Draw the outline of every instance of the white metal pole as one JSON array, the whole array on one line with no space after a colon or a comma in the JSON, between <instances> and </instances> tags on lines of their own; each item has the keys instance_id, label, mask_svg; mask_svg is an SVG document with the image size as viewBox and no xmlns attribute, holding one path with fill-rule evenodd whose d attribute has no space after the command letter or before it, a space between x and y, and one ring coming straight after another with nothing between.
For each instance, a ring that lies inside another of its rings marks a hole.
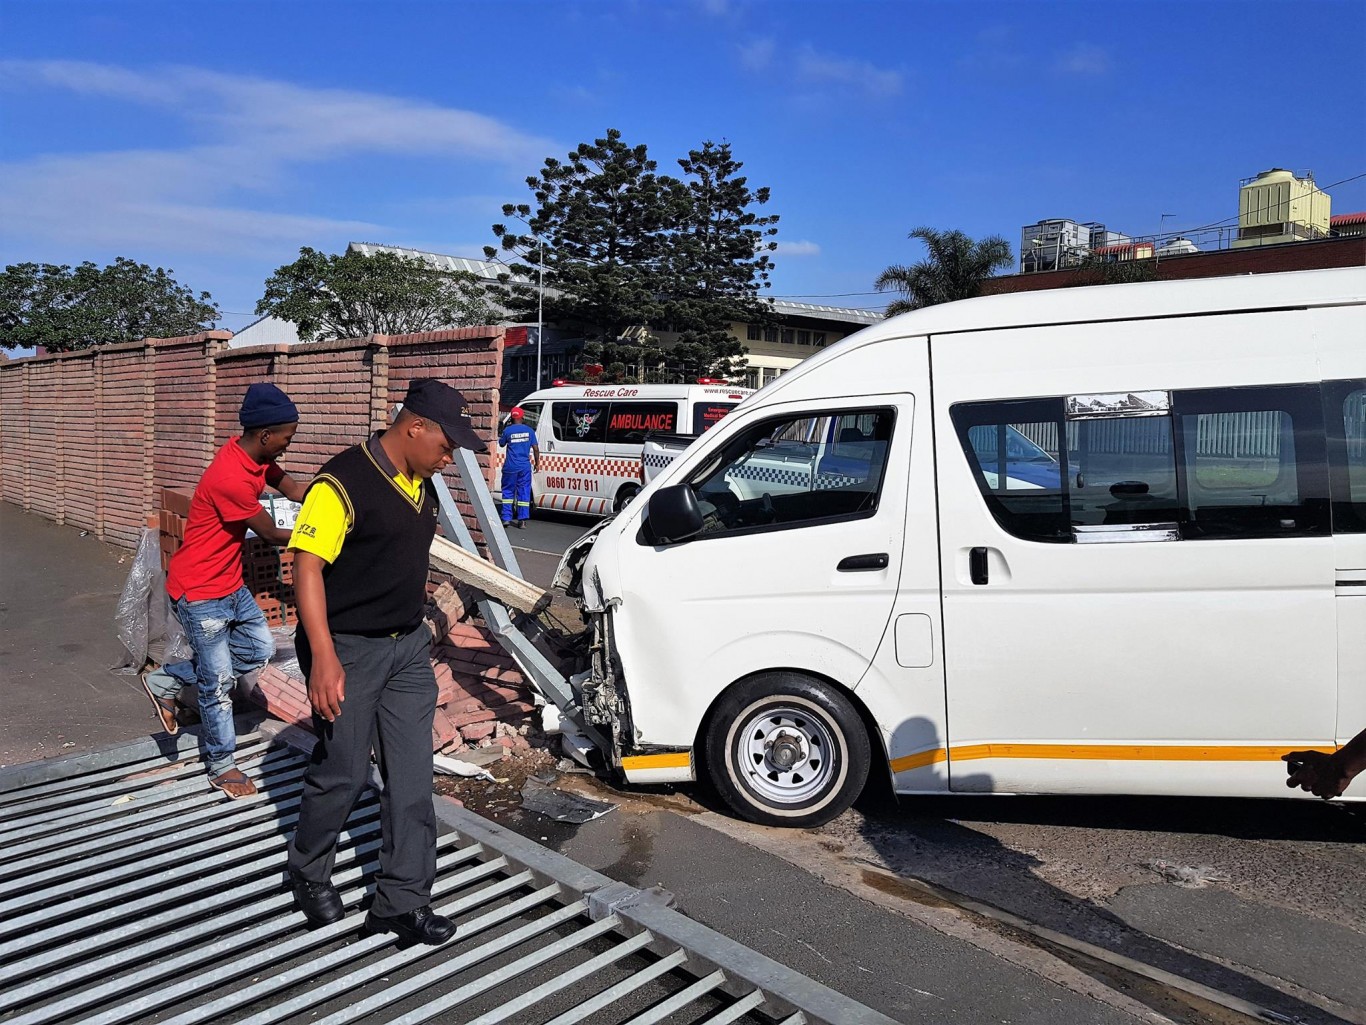
<instances>
[{"instance_id":1,"label":"white metal pole","mask_svg":"<svg viewBox=\"0 0 1366 1025\"><path fill-rule=\"evenodd\" d=\"M542 386L542 346L543 324L543 299L544 295L543 278L543 242L538 237L538 309L536 363L536 390L540 390Z\"/></svg>"}]
</instances>

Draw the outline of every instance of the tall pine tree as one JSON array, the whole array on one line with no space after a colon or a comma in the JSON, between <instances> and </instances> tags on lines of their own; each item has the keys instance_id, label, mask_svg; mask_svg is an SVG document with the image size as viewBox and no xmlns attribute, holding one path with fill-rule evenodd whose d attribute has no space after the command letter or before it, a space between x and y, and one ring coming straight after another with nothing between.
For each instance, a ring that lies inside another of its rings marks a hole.
<instances>
[{"instance_id":1,"label":"tall pine tree","mask_svg":"<svg viewBox=\"0 0 1366 1025\"><path fill-rule=\"evenodd\" d=\"M522 222L524 231L501 224L492 226L500 247L485 247L488 258L510 253L510 273L497 296L515 317L534 317L544 275L544 320L584 332L586 362L602 364L607 381L686 380L698 375L733 375L743 364L743 346L725 329L731 321L766 322L770 307L757 297L761 287L767 287L777 217L756 215L750 207L768 202L768 189L750 189L727 145L708 142L679 162L686 180L659 174L644 145L627 146L618 130L609 129L604 138L579 145L564 163L548 157L539 175L526 179L536 203L504 205L503 216ZM667 328L681 332L679 344L663 350L653 332Z\"/></svg>"},{"instance_id":2,"label":"tall pine tree","mask_svg":"<svg viewBox=\"0 0 1366 1025\"><path fill-rule=\"evenodd\" d=\"M771 305L760 298L760 289L768 287L772 264L769 253L775 250L778 215L760 215L752 209L769 201L769 188L750 189L746 178L737 174L744 165L733 158L730 144L707 141L678 162L684 174L685 218L670 236L665 267L671 291L665 304L665 318L682 336L668 352L668 360L685 379L698 375L732 377L743 368L744 348L728 327L732 323L766 324L772 320Z\"/></svg>"},{"instance_id":3,"label":"tall pine tree","mask_svg":"<svg viewBox=\"0 0 1366 1025\"><path fill-rule=\"evenodd\" d=\"M511 276L498 296L514 315L534 317L543 276L544 320L582 331L589 344L588 357L605 365L607 379L637 379L660 360L658 346L638 329L658 319L660 309L659 270L665 226L675 211L676 191L670 181L660 179L644 145L627 146L618 130L609 129L605 137L578 146L564 162L547 157L539 175L526 178L537 206L507 204L503 216L521 221L526 231L516 231L501 223L492 227L503 252L512 255ZM486 246L486 255L493 259L499 250Z\"/></svg>"}]
</instances>

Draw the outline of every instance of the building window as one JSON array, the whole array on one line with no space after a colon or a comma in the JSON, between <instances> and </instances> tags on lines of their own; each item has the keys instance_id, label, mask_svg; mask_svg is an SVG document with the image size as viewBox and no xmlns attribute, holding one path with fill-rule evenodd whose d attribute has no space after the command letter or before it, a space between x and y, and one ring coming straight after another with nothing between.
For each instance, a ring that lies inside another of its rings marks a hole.
<instances>
[{"instance_id":1,"label":"building window","mask_svg":"<svg viewBox=\"0 0 1366 1025\"><path fill-rule=\"evenodd\" d=\"M794 344L795 340L795 335L794 330L789 328L790 329L782 329L781 336L781 342L784 344Z\"/></svg>"},{"instance_id":2,"label":"building window","mask_svg":"<svg viewBox=\"0 0 1366 1025\"><path fill-rule=\"evenodd\" d=\"M796 336L797 344L802 345L811 345L811 332L808 330L798 330Z\"/></svg>"},{"instance_id":3,"label":"building window","mask_svg":"<svg viewBox=\"0 0 1366 1025\"><path fill-rule=\"evenodd\" d=\"M777 328L770 327L764 329L764 341L769 342L778 342L779 333Z\"/></svg>"},{"instance_id":4,"label":"building window","mask_svg":"<svg viewBox=\"0 0 1366 1025\"><path fill-rule=\"evenodd\" d=\"M747 327L747 340L752 341L757 341L761 339L761 330L759 326L755 324L749 324Z\"/></svg>"},{"instance_id":5,"label":"building window","mask_svg":"<svg viewBox=\"0 0 1366 1025\"><path fill-rule=\"evenodd\" d=\"M823 347L826 343L826 332L813 332L812 335L811 344L815 347Z\"/></svg>"}]
</instances>

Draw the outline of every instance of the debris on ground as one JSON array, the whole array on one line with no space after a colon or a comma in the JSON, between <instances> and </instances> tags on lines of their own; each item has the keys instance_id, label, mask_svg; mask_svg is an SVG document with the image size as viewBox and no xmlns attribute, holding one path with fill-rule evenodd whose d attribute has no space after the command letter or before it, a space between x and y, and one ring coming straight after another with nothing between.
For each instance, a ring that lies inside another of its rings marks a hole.
<instances>
[{"instance_id":1,"label":"debris on ground","mask_svg":"<svg viewBox=\"0 0 1366 1025\"><path fill-rule=\"evenodd\" d=\"M430 587L424 622L432 637L431 664L439 688L432 737L433 752L474 766L476 772L514 754L544 749L549 741L540 724L540 697L534 693L480 616L477 603L485 596L465 581L454 579ZM295 649L297 609L293 587L293 554L251 537L243 550L243 577L271 627L276 650L269 664L239 687L241 698L288 724L312 731L312 714L303 673ZM159 553L163 566L182 541L190 497L165 488L159 513L149 519L149 525L160 529L160 543L148 545L149 567ZM198 721L195 688L184 689L179 700L178 720L183 726ZM510 588L518 579L498 570L498 577ZM465 563L479 557L464 555Z\"/></svg>"},{"instance_id":2,"label":"debris on ground","mask_svg":"<svg viewBox=\"0 0 1366 1025\"><path fill-rule=\"evenodd\" d=\"M504 759L493 764L490 769L497 779L492 783L485 780L455 776L438 776L434 782L435 793L459 799L466 808L487 818L497 821L511 814L520 814L521 791L529 778L553 772L554 756L543 748L508 753Z\"/></svg>"},{"instance_id":3,"label":"debris on ground","mask_svg":"<svg viewBox=\"0 0 1366 1025\"><path fill-rule=\"evenodd\" d=\"M601 817L614 810L616 806L612 803L593 800L580 795L558 790L549 785L554 779L553 774L548 777L529 777L521 791L521 808L558 821L579 825Z\"/></svg>"},{"instance_id":4,"label":"debris on ground","mask_svg":"<svg viewBox=\"0 0 1366 1025\"><path fill-rule=\"evenodd\" d=\"M1212 883L1229 882L1231 878L1228 873L1210 866L1181 866L1162 860L1154 860L1143 863L1145 867L1155 872L1169 882L1184 888L1204 888Z\"/></svg>"}]
</instances>

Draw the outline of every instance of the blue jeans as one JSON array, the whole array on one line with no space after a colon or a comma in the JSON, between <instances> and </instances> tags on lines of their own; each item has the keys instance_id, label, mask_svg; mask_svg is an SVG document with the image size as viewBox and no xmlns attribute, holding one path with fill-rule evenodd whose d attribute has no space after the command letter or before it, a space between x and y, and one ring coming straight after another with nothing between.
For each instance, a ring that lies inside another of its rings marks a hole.
<instances>
[{"instance_id":1,"label":"blue jeans","mask_svg":"<svg viewBox=\"0 0 1366 1025\"><path fill-rule=\"evenodd\" d=\"M217 775L233 767L236 738L232 699L237 676L263 667L274 653L274 641L264 616L249 590L244 586L224 598L194 601L182 597L173 601L173 609L194 652L194 660L166 665L146 676L147 686L159 697L173 698L183 686L196 685L202 725L200 742L209 775Z\"/></svg>"}]
</instances>

